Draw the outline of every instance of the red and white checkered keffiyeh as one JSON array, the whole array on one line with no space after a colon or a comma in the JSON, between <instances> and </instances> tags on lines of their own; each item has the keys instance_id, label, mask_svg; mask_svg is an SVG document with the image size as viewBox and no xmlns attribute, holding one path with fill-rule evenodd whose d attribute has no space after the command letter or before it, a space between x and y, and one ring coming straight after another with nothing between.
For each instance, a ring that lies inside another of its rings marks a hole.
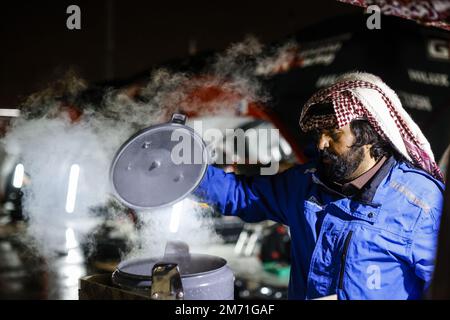
<instances>
[{"instance_id":1,"label":"red and white checkered keffiyeh","mask_svg":"<svg viewBox=\"0 0 450 320\"><path fill-rule=\"evenodd\" d=\"M348 124L355 119L367 119L372 126L383 138L388 139L404 157L436 178L442 181L443 177L435 160L429 143L419 128L403 108L397 95L378 77L367 73L356 72L345 74L338 78L335 84L316 93L307 101L303 108L300 118L300 128L306 132L316 128L323 128L336 125L340 128ZM312 115L308 113L313 106L320 103L332 103L334 110L334 114L326 115Z\"/></svg>"}]
</instances>

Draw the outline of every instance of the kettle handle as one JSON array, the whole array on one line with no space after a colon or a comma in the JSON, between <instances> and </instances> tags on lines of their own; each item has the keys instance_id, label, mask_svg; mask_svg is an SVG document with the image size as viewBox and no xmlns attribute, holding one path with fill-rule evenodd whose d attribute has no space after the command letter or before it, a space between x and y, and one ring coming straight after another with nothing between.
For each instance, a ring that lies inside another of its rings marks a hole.
<instances>
[{"instance_id":1,"label":"kettle handle","mask_svg":"<svg viewBox=\"0 0 450 320\"><path fill-rule=\"evenodd\" d=\"M156 300L179 300L184 299L184 292L179 269L177 263L169 263L161 262L153 265L152 272L151 299Z\"/></svg>"},{"instance_id":2,"label":"kettle handle","mask_svg":"<svg viewBox=\"0 0 450 320\"><path fill-rule=\"evenodd\" d=\"M176 123L180 124L185 125L187 117L187 116L182 114L174 113L172 116L170 123Z\"/></svg>"}]
</instances>

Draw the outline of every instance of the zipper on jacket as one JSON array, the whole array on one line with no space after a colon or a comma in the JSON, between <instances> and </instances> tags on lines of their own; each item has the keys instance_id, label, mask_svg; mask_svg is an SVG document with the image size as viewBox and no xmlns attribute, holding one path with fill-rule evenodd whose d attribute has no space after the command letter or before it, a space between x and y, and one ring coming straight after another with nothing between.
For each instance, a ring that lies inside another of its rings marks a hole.
<instances>
[{"instance_id":1,"label":"zipper on jacket","mask_svg":"<svg viewBox=\"0 0 450 320\"><path fill-rule=\"evenodd\" d=\"M347 255L348 249L353 232L354 231L349 231L349 232L346 237L344 244L343 252L341 256L341 264L339 278L339 282L338 287L339 289L343 289L343 281L345 269Z\"/></svg>"}]
</instances>

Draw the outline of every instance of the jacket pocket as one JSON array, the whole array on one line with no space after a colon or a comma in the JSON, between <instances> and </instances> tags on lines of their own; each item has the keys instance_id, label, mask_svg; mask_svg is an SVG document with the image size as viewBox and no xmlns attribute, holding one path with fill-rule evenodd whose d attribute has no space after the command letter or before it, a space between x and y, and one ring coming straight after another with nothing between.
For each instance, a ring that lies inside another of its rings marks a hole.
<instances>
[{"instance_id":1,"label":"jacket pocket","mask_svg":"<svg viewBox=\"0 0 450 320\"><path fill-rule=\"evenodd\" d=\"M338 285L338 289L343 289L343 282L345 270L346 263L348 250L351 240L353 233L353 231L349 231L349 232L346 237L344 242L344 246L343 251L341 257L341 263L339 275Z\"/></svg>"}]
</instances>

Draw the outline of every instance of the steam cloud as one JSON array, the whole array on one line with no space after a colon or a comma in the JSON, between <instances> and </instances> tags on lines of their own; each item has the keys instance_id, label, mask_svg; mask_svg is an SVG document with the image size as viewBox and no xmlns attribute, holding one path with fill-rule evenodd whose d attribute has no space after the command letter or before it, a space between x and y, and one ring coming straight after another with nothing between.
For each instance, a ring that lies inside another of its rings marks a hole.
<instances>
[{"instance_id":1,"label":"steam cloud","mask_svg":"<svg viewBox=\"0 0 450 320\"><path fill-rule=\"evenodd\" d=\"M100 223L100 219L91 215L92 207L105 205L111 197L109 179L109 168L114 155L122 143L137 130L168 120L171 114L182 109L186 111L198 111L199 105L210 114L232 114L241 101L266 101L267 97L262 91L256 76L255 68L264 48L255 38L248 38L243 42L230 47L224 54L218 55L202 77L184 73L175 73L164 69L155 71L140 92L141 100L137 101L124 90L110 90L105 92L98 103L89 102L77 103L76 97L88 87L84 82L72 74L42 92L30 96L22 108L22 117L16 121L3 140L7 152L19 156L31 183L24 185L23 211L29 218L29 231L43 254L51 256L56 252L68 250L73 235L87 234ZM141 231L141 246L132 251L131 256L157 256L162 254L167 240L183 240L193 247L219 240L214 232L211 219L205 219L191 203L187 202L180 217L178 232L169 231L172 207L153 212L138 212L143 225ZM79 171L75 205L72 213L65 212L70 174L73 165L78 165ZM82 109L82 116L73 122L66 113L60 113L64 108L60 97ZM225 93L212 100L204 99L201 89L220 87ZM200 94L191 94L199 89Z\"/></svg>"}]
</instances>

